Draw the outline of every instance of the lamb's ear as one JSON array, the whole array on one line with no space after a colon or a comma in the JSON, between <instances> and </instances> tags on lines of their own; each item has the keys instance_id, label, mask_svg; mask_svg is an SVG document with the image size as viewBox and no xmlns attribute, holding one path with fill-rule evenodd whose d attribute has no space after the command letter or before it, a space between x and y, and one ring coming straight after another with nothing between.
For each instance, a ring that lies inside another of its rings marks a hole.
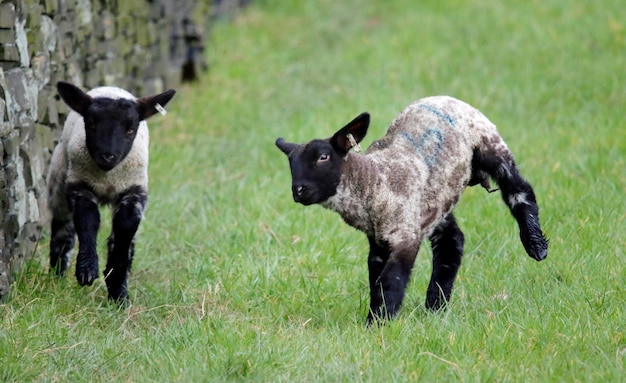
<instances>
[{"instance_id":1,"label":"lamb's ear","mask_svg":"<svg viewBox=\"0 0 626 383\"><path fill-rule=\"evenodd\" d=\"M362 141L366 134L370 123L370 114L366 112L361 114L354 119L341 129L335 133L331 139L332 146L338 151L342 153L347 154L351 148ZM355 141L351 142L349 134Z\"/></svg>"},{"instance_id":2,"label":"lamb's ear","mask_svg":"<svg viewBox=\"0 0 626 383\"><path fill-rule=\"evenodd\" d=\"M172 99L176 92L173 88L169 90L164 92L156 95L143 97L136 100L137 110L139 115L139 119L143 120L147 119L158 112L161 112L162 108Z\"/></svg>"},{"instance_id":3,"label":"lamb's ear","mask_svg":"<svg viewBox=\"0 0 626 383\"><path fill-rule=\"evenodd\" d=\"M84 115L94 99L88 95L79 88L72 84L67 82L59 81L57 84L57 89L59 94L65 103L72 109L81 115Z\"/></svg>"},{"instance_id":4,"label":"lamb's ear","mask_svg":"<svg viewBox=\"0 0 626 383\"><path fill-rule=\"evenodd\" d=\"M286 142L282 137L281 137L277 139L275 143L278 148L286 155L289 156L289 155L293 150L297 149L300 145L298 144Z\"/></svg>"}]
</instances>

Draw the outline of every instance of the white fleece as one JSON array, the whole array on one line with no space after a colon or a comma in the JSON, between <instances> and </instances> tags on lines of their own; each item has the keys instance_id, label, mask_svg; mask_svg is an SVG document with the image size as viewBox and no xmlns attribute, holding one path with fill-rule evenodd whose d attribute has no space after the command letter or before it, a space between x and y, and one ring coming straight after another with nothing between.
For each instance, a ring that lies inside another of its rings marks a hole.
<instances>
[{"instance_id":1,"label":"white fleece","mask_svg":"<svg viewBox=\"0 0 626 383\"><path fill-rule=\"evenodd\" d=\"M86 146L84 121L81 115L72 110L65 121L61 139L54 150L47 178L50 208L54 211L64 211L58 209L67 209L64 187L66 183L83 182L88 184L96 194L100 203L107 203L115 201L120 194L132 186L143 186L147 191L148 183L149 137L148 127L146 121L141 121L131 150L126 158L110 171L104 171L99 168L89 154ZM121 88L113 87L97 87L86 93L94 98L101 97L136 100L135 96Z\"/></svg>"}]
</instances>

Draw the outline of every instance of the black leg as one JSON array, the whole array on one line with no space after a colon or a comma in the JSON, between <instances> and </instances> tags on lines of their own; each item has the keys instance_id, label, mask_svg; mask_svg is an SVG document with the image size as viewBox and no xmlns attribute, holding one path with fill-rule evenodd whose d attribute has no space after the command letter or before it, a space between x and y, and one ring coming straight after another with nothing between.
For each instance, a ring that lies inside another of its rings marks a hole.
<instances>
[{"instance_id":1,"label":"black leg","mask_svg":"<svg viewBox=\"0 0 626 383\"><path fill-rule=\"evenodd\" d=\"M430 237L433 254L433 266L431 278L427 291L426 304L427 308L433 310L439 310L449 301L457 272L460 266L463 253L464 239L464 235L458 226L452 213L450 213L435 229Z\"/></svg>"},{"instance_id":2,"label":"black leg","mask_svg":"<svg viewBox=\"0 0 626 383\"><path fill-rule=\"evenodd\" d=\"M78 282L81 286L88 285L92 285L94 281L98 276L98 258L96 247L97 234L100 223L100 216L98 208L97 199L94 194L87 186L80 184L68 185L68 198L73 211L73 219L75 228L79 243L79 250L76 262L76 270L75 274Z\"/></svg>"},{"instance_id":3,"label":"black leg","mask_svg":"<svg viewBox=\"0 0 626 383\"><path fill-rule=\"evenodd\" d=\"M412 243L401 246L397 246L397 251L390 247L384 251L389 253L388 260L382 266L382 270L378 271L378 266L370 270L371 295L370 312L368 316L368 324L383 319L391 319L396 315L400 308L405 294L405 290L410 278L412 267L419 248L419 243L415 244ZM372 282L372 274L379 273L378 277Z\"/></svg>"},{"instance_id":4,"label":"black leg","mask_svg":"<svg viewBox=\"0 0 626 383\"><path fill-rule=\"evenodd\" d=\"M104 274L110 300L121 301L128 299L127 286L128 273L132 262L134 250L134 237L142 218L147 201L147 194L144 188L138 186L130 189L119 199L114 209L112 228L112 232L108 242L108 258L106 268Z\"/></svg>"},{"instance_id":5,"label":"black leg","mask_svg":"<svg viewBox=\"0 0 626 383\"><path fill-rule=\"evenodd\" d=\"M381 273L386 265L390 255L390 251L387 245L378 245L373 237L368 237L370 248L368 259L369 280L370 290L370 311L368 315L368 322L373 321L373 312L383 304L382 293L379 285L377 288L377 282Z\"/></svg>"},{"instance_id":6,"label":"black leg","mask_svg":"<svg viewBox=\"0 0 626 383\"><path fill-rule=\"evenodd\" d=\"M486 171L491 177L495 179L501 191L502 197L518 224L520 231L520 239L528 255L537 261L541 261L547 257L548 241L543 234L539 222L539 209L532 186L521 176L512 158L491 154L474 153L473 165Z\"/></svg>"},{"instance_id":7,"label":"black leg","mask_svg":"<svg viewBox=\"0 0 626 383\"><path fill-rule=\"evenodd\" d=\"M520 239L528 255L539 262L547 257L548 243L542 232L539 221L539 210L534 192L530 184L523 179L519 174L516 169L512 169L511 177L499 183L502 193L502 197L517 221L520 229Z\"/></svg>"},{"instance_id":8,"label":"black leg","mask_svg":"<svg viewBox=\"0 0 626 383\"><path fill-rule=\"evenodd\" d=\"M60 276L64 275L69 267L70 255L74 247L75 241L75 231L71 213L69 212L65 216L61 217L55 213L52 219L51 224L50 254L50 271Z\"/></svg>"}]
</instances>

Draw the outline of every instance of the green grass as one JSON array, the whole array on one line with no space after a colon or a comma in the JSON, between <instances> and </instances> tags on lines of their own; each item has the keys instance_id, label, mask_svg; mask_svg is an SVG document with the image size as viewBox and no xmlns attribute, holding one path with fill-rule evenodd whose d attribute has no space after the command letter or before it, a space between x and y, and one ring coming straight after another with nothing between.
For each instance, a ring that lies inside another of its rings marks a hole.
<instances>
[{"instance_id":1,"label":"green grass","mask_svg":"<svg viewBox=\"0 0 626 383\"><path fill-rule=\"evenodd\" d=\"M626 123L624 117L626 101L626 10L621 1L420 1L258 1L231 23L221 23L213 29L208 54L212 67L198 84L183 87L169 107L169 115L151 120L150 204L139 234L130 290L133 306L124 310L108 305L101 277L93 288L80 288L72 277L59 280L47 274L47 241L17 277L10 300L0 305L0 381L105 381L153 382L230 381L366 381L621 382L626 375L626 254ZM396 320L383 327L365 328L368 300L365 237L343 223L338 215L318 207L305 208L291 201L288 161L273 145L278 135L297 142L328 136L363 110L372 113L372 124L365 144L382 135L393 117L414 98L447 93L475 105L494 121L513 152L525 177L533 184L540 203L542 224L551 240L549 258L540 264L527 257L517 237L517 226L498 196L478 188L467 190L455 214L466 235L466 256L447 312L428 314L422 307L430 271L428 245L420 251L402 311ZM100 255L109 229L106 218L102 228Z\"/></svg>"}]
</instances>

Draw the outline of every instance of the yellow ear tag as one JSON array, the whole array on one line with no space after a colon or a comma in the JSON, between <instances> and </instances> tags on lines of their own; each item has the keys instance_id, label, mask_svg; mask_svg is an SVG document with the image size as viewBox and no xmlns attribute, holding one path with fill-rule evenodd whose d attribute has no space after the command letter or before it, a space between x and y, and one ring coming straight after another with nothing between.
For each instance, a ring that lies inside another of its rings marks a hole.
<instances>
[{"instance_id":1,"label":"yellow ear tag","mask_svg":"<svg viewBox=\"0 0 626 383\"><path fill-rule=\"evenodd\" d=\"M359 152L361 151L361 147L357 142L351 133L348 133L347 136L346 136L355 152Z\"/></svg>"}]
</instances>

